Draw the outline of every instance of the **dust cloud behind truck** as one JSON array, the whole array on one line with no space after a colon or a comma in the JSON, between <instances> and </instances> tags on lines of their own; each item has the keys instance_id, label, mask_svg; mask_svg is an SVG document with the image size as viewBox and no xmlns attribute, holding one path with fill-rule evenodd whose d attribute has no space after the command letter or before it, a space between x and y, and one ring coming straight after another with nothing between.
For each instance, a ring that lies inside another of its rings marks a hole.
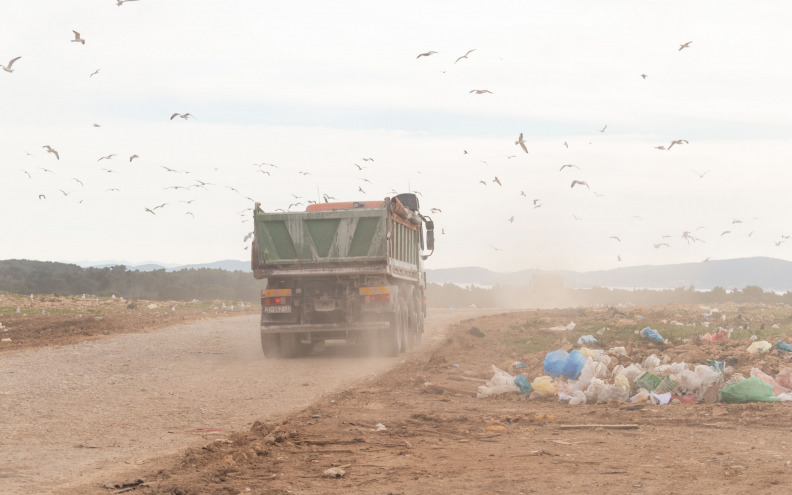
<instances>
[{"instance_id":1,"label":"dust cloud behind truck","mask_svg":"<svg viewBox=\"0 0 792 495\"><path fill-rule=\"evenodd\" d=\"M255 279L267 279L266 288L261 291L261 344L266 357L295 357L309 353L315 344L329 340L342 340L361 343L371 351L384 355L395 356L418 345L421 340L426 312L426 278L422 262L434 251L434 225L431 218L420 213L416 194L406 193L379 201L351 202L311 204L301 212L266 213L257 204L254 210L254 232L251 263Z\"/></svg>"}]
</instances>

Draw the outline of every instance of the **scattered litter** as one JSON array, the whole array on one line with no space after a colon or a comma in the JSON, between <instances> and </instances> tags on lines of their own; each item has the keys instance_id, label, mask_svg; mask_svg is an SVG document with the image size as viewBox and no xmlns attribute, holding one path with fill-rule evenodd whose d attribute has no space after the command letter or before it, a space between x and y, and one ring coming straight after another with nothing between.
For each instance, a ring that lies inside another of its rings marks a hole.
<instances>
[{"instance_id":1,"label":"scattered litter","mask_svg":"<svg viewBox=\"0 0 792 495\"><path fill-rule=\"evenodd\" d=\"M530 383L522 374L518 374L514 379L514 382L518 387L521 394L523 394L533 391Z\"/></svg>"},{"instance_id":2,"label":"scattered litter","mask_svg":"<svg viewBox=\"0 0 792 495\"><path fill-rule=\"evenodd\" d=\"M641 332L641 336L652 340L656 342L664 342L663 337L659 334L657 330L652 329L649 327L645 327Z\"/></svg>"},{"instance_id":3,"label":"scattered litter","mask_svg":"<svg viewBox=\"0 0 792 495\"><path fill-rule=\"evenodd\" d=\"M538 398L551 396L555 394L556 390L551 377L547 376L542 376L535 378L531 384L533 391L530 398Z\"/></svg>"},{"instance_id":4,"label":"scattered litter","mask_svg":"<svg viewBox=\"0 0 792 495\"><path fill-rule=\"evenodd\" d=\"M664 405L669 403L671 399L672 395L670 392L662 393L659 394L654 392L650 392L650 397L653 403L660 405Z\"/></svg>"},{"instance_id":5,"label":"scattered litter","mask_svg":"<svg viewBox=\"0 0 792 495\"><path fill-rule=\"evenodd\" d=\"M758 340L751 343L751 344L747 349L747 351L753 354L765 352L771 350L773 346L768 341Z\"/></svg>"},{"instance_id":6,"label":"scattered litter","mask_svg":"<svg viewBox=\"0 0 792 495\"><path fill-rule=\"evenodd\" d=\"M345 473L345 471L339 467L335 467L327 469L323 473L324 477L334 478L336 479L344 477Z\"/></svg>"},{"instance_id":7,"label":"scattered litter","mask_svg":"<svg viewBox=\"0 0 792 495\"><path fill-rule=\"evenodd\" d=\"M383 431L387 429L385 425L381 423L377 423L375 426L376 430L379 431Z\"/></svg>"},{"instance_id":8,"label":"scattered litter","mask_svg":"<svg viewBox=\"0 0 792 495\"><path fill-rule=\"evenodd\" d=\"M515 361L511 366L511 368L518 369L527 368L527 364L521 361Z\"/></svg>"},{"instance_id":9,"label":"scattered litter","mask_svg":"<svg viewBox=\"0 0 792 495\"><path fill-rule=\"evenodd\" d=\"M717 332L712 333L708 332L699 338L703 341L712 342L725 342L729 340L733 329L721 329Z\"/></svg>"},{"instance_id":10,"label":"scattered litter","mask_svg":"<svg viewBox=\"0 0 792 495\"><path fill-rule=\"evenodd\" d=\"M608 352L611 354L619 355L623 356L628 357L628 354L625 347L621 346L617 347L609 348Z\"/></svg>"},{"instance_id":11,"label":"scattered litter","mask_svg":"<svg viewBox=\"0 0 792 495\"><path fill-rule=\"evenodd\" d=\"M774 347L774 348L780 352L787 352L792 351L792 345L782 340L779 340ZM0 323L0 328L2 328L2 326Z\"/></svg>"},{"instance_id":12,"label":"scattered litter","mask_svg":"<svg viewBox=\"0 0 792 495\"><path fill-rule=\"evenodd\" d=\"M721 390L720 395L723 402L730 403L769 402L780 400L774 396L772 386L757 377L753 376L743 380L726 386Z\"/></svg>"},{"instance_id":13,"label":"scattered litter","mask_svg":"<svg viewBox=\"0 0 792 495\"><path fill-rule=\"evenodd\" d=\"M544 361L543 370L551 377L556 377L565 376L571 379L577 379L587 360L579 350L573 350L570 354L563 350L556 350L547 354Z\"/></svg>"},{"instance_id":14,"label":"scattered litter","mask_svg":"<svg viewBox=\"0 0 792 495\"><path fill-rule=\"evenodd\" d=\"M485 385L478 387L477 398L483 398L509 392L520 392L520 389L514 380L515 377L493 365L492 366L494 375Z\"/></svg>"},{"instance_id":15,"label":"scattered litter","mask_svg":"<svg viewBox=\"0 0 792 495\"><path fill-rule=\"evenodd\" d=\"M582 335L584 336L580 336L577 342L577 345L592 345L596 343L597 339L592 335Z\"/></svg>"},{"instance_id":16,"label":"scattered litter","mask_svg":"<svg viewBox=\"0 0 792 495\"><path fill-rule=\"evenodd\" d=\"M550 327L549 330L564 331L568 331L573 330L576 326L574 322L570 322L568 325L564 326L558 326Z\"/></svg>"}]
</instances>

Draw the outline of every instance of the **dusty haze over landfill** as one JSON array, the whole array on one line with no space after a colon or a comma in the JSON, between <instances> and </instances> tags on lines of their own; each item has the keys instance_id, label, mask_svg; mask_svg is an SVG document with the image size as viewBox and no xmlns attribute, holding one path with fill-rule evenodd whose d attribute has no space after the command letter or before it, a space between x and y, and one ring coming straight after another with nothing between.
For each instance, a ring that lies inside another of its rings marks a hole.
<instances>
[{"instance_id":1,"label":"dusty haze over landfill","mask_svg":"<svg viewBox=\"0 0 792 495\"><path fill-rule=\"evenodd\" d=\"M426 267L479 266L502 272L531 268L585 270L759 256L792 259L788 162L792 135L788 55L792 50L792 6L787 2L502 2L486 6L479 2L292 2L129 1L118 7L115 0L39 1L0 3L0 65L18 57L10 72L0 70L0 193L4 203L0 257L61 261L117 259L183 264L247 258L253 199L266 211L302 208L326 194L340 201L380 199L398 192L419 191L422 211L435 219L438 247ZM522 132L528 153L515 143ZM73 42L75 30L86 43Z\"/></svg>"}]
</instances>

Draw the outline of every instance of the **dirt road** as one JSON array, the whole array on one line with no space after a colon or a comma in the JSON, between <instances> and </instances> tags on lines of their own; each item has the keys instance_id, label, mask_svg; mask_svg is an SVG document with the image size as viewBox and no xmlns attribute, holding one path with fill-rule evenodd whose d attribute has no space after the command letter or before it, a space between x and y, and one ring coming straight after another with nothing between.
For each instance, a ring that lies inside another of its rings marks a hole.
<instances>
[{"instance_id":1,"label":"dirt road","mask_svg":"<svg viewBox=\"0 0 792 495\"><path fill-rule=\"evenodd\" d=\"M152 458L176 453L189 446L204 445L213 432L248 430L254 421L282 415L306 407L323 394L342 390L363 378L370 377L399 363L403 358L367 358L353 346L330 346L308 358L284 361L263 359L257 330L258 316L247 315L178 325L156 332L120 335L73 345L3 354L0 367L0 493L69 493L73 488L116 478L146 465ZM466 308L430 310L423 350L442 340L450 323L495 312L491 310Z\"/></svg>"}]
</instances>

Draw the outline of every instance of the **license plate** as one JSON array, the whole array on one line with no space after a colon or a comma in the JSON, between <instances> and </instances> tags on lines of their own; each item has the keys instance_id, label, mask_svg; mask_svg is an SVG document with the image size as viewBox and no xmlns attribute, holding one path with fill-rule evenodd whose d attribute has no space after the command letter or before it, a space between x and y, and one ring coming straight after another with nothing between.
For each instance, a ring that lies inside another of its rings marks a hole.
<instances>
[{"instance_id":1,"label":"license plate","mask_svg":"<svg viewBox=\"0 0 792 495\"><path fill-rule=\"evenodd\" d=\"M264 308L264 312L267 313L288 313L292 312L292 308L289 304L284 306L265 306Z\"/></svg>"}]
</instances>

